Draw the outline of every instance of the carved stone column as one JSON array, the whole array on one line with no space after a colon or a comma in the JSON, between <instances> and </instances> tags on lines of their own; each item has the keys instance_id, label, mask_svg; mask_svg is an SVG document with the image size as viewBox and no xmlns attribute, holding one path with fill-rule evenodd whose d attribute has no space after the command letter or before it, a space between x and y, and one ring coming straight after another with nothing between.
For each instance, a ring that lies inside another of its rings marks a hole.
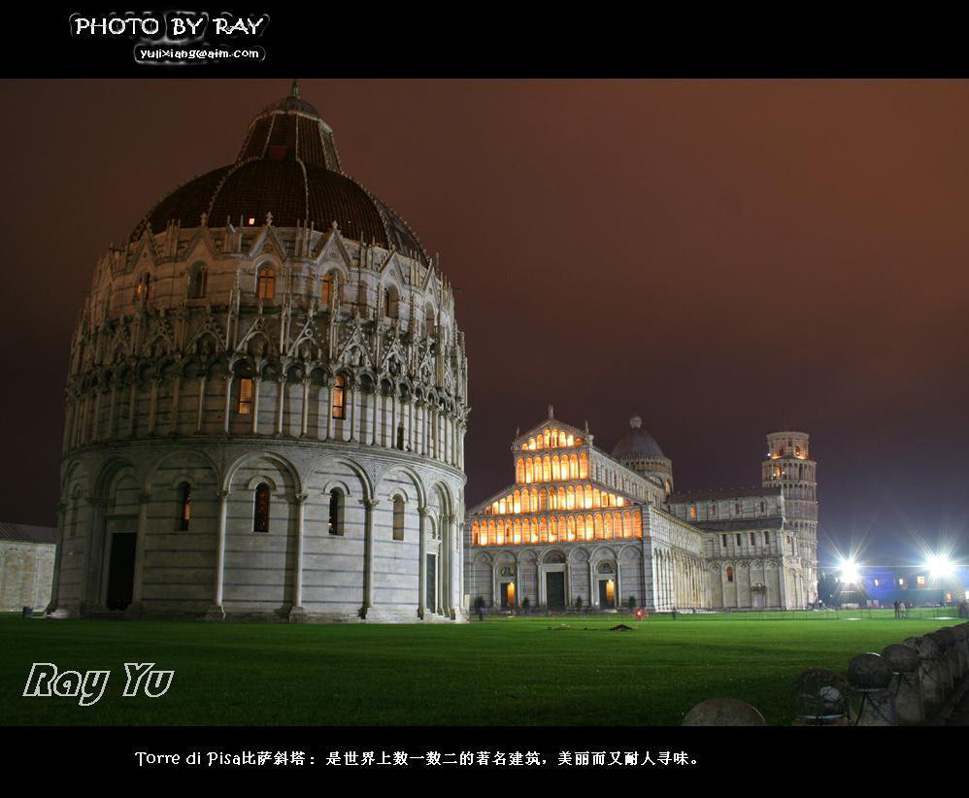
<instances>
[{"instance_id":1,"label":"carved stone column","mask_svg":"<svg viewBox=\"0 0 969 798\"><path fill-rule=\"evenodd\" d=\"M294 567L293 605L289 614L289 622L299 622L305 620L306 614L303 606L303 567L304 545L304 528L305 506L310 494L302 493L295 496L297 507L296 553Z\"/></svg>"},{"instance_id":2,"label":"carved stone column","mask_svg":"<svg viewBox=\"0 0 969 798\"><path fill-rule=\"evenodd\" d=\"M215 575L213 605L206 614L206 620L224 620L225 614L223 607L224 579L225 552L226 538L227 506L228 491L220 490L215 493L220 501L218 521Z\"/></svg>"},{"instance_id":3,"label":"carved stone column","mask_svg":"<svg viewBox=\"0 0 969 798\"><path fill-rule=\"evenodd\" d=\"M277 407L276 430L276 434L280 436L283 432L284 415L287 387L286 376L280 376L277 380Z\"/></svg>"},{"instance_id":4,"label":"carved stone column","mask_svg":"<svg viewBox=\"0 0 969 798\"><path fill-rule=\"evenodd\" d=\"M110 394L108 416L106 436L107 439L112 439L114 436L116 410L117 388L116 382L112 381Z\"/></svg>"},{"instance_id":5,"label":"carved stone column","mask_svg":"<svg viewBox=\"0 0 969 798\"><path fill-rule=\"evenodd\" d=\"M133 380L130 386L129 411L127 436L134 436L136 429L136 414L138 387L137 382Z\"/></svg>"},{"instance_id":6,"label":"carved stone column","mask_svg":"<svg viewBox=\"0 0 969 798\"><path fill-rule=\"evenodd\" d=\"M80 598L82 614L90 608L103 608L102 587L104 580L104 562L106 530L105 514L107 503L107 496L93 496L86 499L89 506L89 520L83 570L85 587Z\"/></svg>"},{"instance_id":7,"label":"carved stone column","mask_svg":"<svg viewBox=\"0 0 969 798\"><path fill-rule=\"evenodd\" d=\"M258 434L259 417L260 407L260 392L262 378L257 376L252 379L253 385L252 416L251 433Z\"/></svg>"},{"instance_id":8,"label":"carved stone column","mask_svg":"<svg viewBox=\"0 0 969 798\"><path fill-rule=\"evenodd\" d=\"M361 617L366 618L367 613L373 606L373 588L374 580L373 557L373 511L379 502L375 499L361 499L360 503L365 509L365 537L364 560L364 601L361 611Z\"/></svg>"},{"instance_id":9,"label":"carved stone column","mask_svg":"<svg viewBox=\"0 0 969 798\"><path fill-rule=\"evenodd\" d=\"M148 423L148 434L153 435L155 431L156 418L157 412L159 378L156 377L151 380L151 388Z\"/></svg>"},{"instance_id":10,"label":"carved stone column","mask_svg":"<svg viewBox=\"0 0 969 798\"><path fill-rule=\"evenodd\" d=\"M229 433L231 413L231 400L232 392L233 376L231 373L223 376L223 380L225 384L225 401L224 408L223 431Z\"/></svg>"},{"instance_id":11,"label":"carved stone column","mask_svg":"<svg viewBox=\"0 0 969 798\"><path fill-rule=\"evenodd\" d=\"M426 589L426 557L425 522L428 512L424 506L418 507L419 521L419 574L418 597L418 617L424 620L426 609L425 605Z\"/></svg>"},{"instance_id":12,"label":"carved stone column","mask_svg":"<svg viewBox=\"0 0 969 798\"><path fill-rule=\"evenodd\" d=\"M311 381L309 377L302 378L303 394L301 412L301 436L308 436L308 428L309 408Z\"/></svg>"},{"instance_id":13,"label":"carved stone column","mask_svg":"<svg viewBox=\"0 0 969 798\"><path fill-rule=\"evenodd\" d=\"M125 614L134 617L139 617L142 612L143 577L145 554L145 548L147 529L147 518L151 497L150 493L141 493L139 497L139 515L136 539L132 600Z\"/></svg>"},{"instance_id":14,"label":"carved stone column","mask_svg":"<svg viewBox=\"0 0 969 798\"><path fill-rule=\"evenodd\" d=\"M441 536L440 557L441 561L439 568L441 575L441 588L439 602L441 611L444 615L453 617L452 600L453 577L452 570L451 543L453 535L453 515L446 514L441 516Z\"/></svg>"},{"instance_id":15,"label":"carved stone column","mask_svg":"<svg viewBox=\"0 0 969 798\"><path fill-rule=\"evenodd\" d=\"M196 433L201 433L203 427L205 390L207 379L206 375L204 373L199 376L199 394L197 410Z\"/></svg>"},{"instance_id":16,"label":"carved stone column","mask_svg":"<svg viewBox=\"0 0 969 798\"><path fill-rule=\"evenodd\" d=\"M173 380L172 388L171 411L171 420L169 434L173 435L177 434L178 430L179 411L181 387L181 378L176 375Z\"/></svg>"}]
</instances>

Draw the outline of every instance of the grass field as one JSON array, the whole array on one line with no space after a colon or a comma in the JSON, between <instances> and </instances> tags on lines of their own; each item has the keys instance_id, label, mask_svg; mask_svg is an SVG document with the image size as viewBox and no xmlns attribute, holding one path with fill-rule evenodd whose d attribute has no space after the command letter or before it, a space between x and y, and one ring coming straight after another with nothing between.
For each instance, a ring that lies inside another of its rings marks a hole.
<instances>
[{"instance_id":1,"label":"grass field","mask_svg":"<svg viewBox=\"0 0 969 798\"><path fill-rule=\"evenodd\" d=\"M852 620L849 612L828 620L751 619L747 616L661 616L640 623L618 616L501 618L463 625L295 625L23 619L16 615L0 615L0 725L607 725L611 726L678 725L692 705L711 697L736 697L754 704L771 724L788 725L792 719L791 682L808 667L826 667L844 673L851 657L958 621L931 618L896 620L889 611ZM111 670L103 699L91 707L79 707L76 698L23 698L24 687L33 662L52 662L62 670ZM160 698L123 698L124 662L152 662L175 673L170 691ZM624 619L633 631L613 632L608 628Z\"/></svg>"}]
</instances>

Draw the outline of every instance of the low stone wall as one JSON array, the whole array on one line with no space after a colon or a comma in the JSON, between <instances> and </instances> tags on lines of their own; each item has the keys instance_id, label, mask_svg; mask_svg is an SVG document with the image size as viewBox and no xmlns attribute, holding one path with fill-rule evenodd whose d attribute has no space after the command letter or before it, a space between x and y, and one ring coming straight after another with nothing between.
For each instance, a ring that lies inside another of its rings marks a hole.
<instances>
[{"instance_id":1,"label":"low stone wall","mask_svg":"<svg viewBox=\"0 0 969 798\"><path fill-rule=\"evenodd\" d=\"M793 726L883 726L918 725L943 722L955 698L962 695L969 683L969 623L963 623L887 646L881 653L869 652L858 654L848 664L846 678L829 669L809 669L797 677L794 686L795 717ZM687 715L691 725L763 725L757 710L749 705L727 699L715 699L696 706Z\"/></svg>"}]
</instances>

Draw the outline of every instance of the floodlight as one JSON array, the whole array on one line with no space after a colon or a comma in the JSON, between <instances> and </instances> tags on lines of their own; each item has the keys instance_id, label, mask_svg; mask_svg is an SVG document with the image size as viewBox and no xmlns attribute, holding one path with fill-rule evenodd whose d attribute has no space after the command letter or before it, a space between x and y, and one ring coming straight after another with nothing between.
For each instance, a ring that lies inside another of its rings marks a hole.
<instances>
[{"instance_id":1,"label":"floodlight","mask_svg":"<svg viewBox=\"0 0 969 798\"><path fill-rule=\"evenodd\" d=\"M929 557L926 566L930 573L931 579L944 579L949 577L953 574L954 568L954 564L944 555L934 555Z\"/></svg>"},{"instance_id":2,"label":"floodlight","mask_svg":"<svg viewBox=\"0 0 969 798\"><path fill-rule=\"evenodd\" d=\"M861 575L857 565L852 559L846 559L841 562L839 567L841 582L848 584L855 583L861 581Z\"/></svg>"}]
</instances>

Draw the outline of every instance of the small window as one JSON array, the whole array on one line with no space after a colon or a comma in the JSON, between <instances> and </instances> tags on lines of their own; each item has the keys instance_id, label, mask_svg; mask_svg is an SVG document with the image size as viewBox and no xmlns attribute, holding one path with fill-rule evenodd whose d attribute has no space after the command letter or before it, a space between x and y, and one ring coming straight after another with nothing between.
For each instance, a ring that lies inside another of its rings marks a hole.
<instances>
[{"instance_id":1,"label":"small window","mask_svg":"<svg viewBox=\"0 0 969 798\"><path fill-rule=\"evenodd\" d=\"M337 376L332 391L332 417L335 419L345 419L345 378L342 376Z\"/></svg>"},{"instance_id":2,"label":"small window","mask_svg":"<svg viewBox=\"0 0 969 798\"><path fill-rule=\"evenodd\" d=\"M400 496L396 496L393 501L393 539L396 541L404 541L404 501Z\"/></svg>"},{"instance_id":3,"label":"small window","mask_svg":"<svg viewBox=\"0 0 969 798\"><path fill-rule=\"evenodd\" d=\"M738 547L742 545L742 537L740 533L736 533L736 543Z\"/></svg>"},{"instance_id":4,"label":"small window","mask_svg":"<svg viewBox=\"0 0 969 798\"><path fill-rule=\"evenodd\" d=\"M880 585L880 579L877 578L873 580L873 584L875 587L879 587Z\"/></svg>"},{"instance_id":5,"label":"small window","mask_svg":"<svg viewBox=\"0 0 969 798\"><path fill-rule=\"evenodd\" d=\"M916 577L917 587L921 588L926 586L926 577L921 575Z\"/></svg>"},{"instance_id":6,"label":"small window","mask_svg":"<svg viewBox=\"0 0 969 798\"><path fill-rule=\"evenodd\" d=\"M697 519L697 509L695 505L689 507L689 517L692 521Z\"/></svg>"},{"instance_id":7,"label":"small window","mask_svg":"<svg viewBox=\"0 0 969 798\"><path fill-rule=\"evenodd\" d=\"M147 304L149 296L151 275L144 273L139 279L135 287L134 300L137 303Z\"/></svg>"},{"instance_id":8,"label":"small window","mask_svg":"<svg viewBox=\"0 0 969 798\"><path fill-rule=\"evenodd\" d=\"M764 531L764 541L765 545L769 545L770 541L770 534L768 531Z\"/></svg>"},{"instance_id":9,"label":"small window","mask_svg":"<svg viewBox=\"0 0 969 798\"><path fill-rule=\"evenodd\" d=\"M239 384L239 398L237 410L239 414L244 415L251 414L253 401L253 380L248 378L242 378Z\"/></svg>"},{"instance_id":10,"label":"small window","mask_svg":"<svg viewBox=\"0 0 969 798\"><path fill-rule=\"evenodd\" d=\"M752 530L749 534L751 547L756 545L755 534Z\"/></svg>"},{"instance_id":11,"label":"small window","mask_svg":"<svg viewBox=\"0 0 969 798\"><path fill-rule=\"evenodd\" d=\"M264 483L260 483L257 487L255 493L253 531L264 533L269 531L270 491L268 484Z\"/></svg>"},{"instance_id":12,"label":"small window","mask_svg":"<svg viewBox=\"0 0 969 798\"><path fill-rule=\"evenodd\" d=\"M734 570L732 566L728 566L726 570L727 581L731 583L734 581Z\"/></svg>"},{"instance_id":13,"label":"small window","mask_svg":"<svg viewBox=\"0 0 969 798\"><path fill-rule=\"evenodd\" d=\"M343 526L342 522L343 508L343 495L341 491L334 488L330 493L329 502L328 525L328 533L332 535L343 535Z\"/></svg>"},{"instance_id":14,"label":"small window","mask_svg":"<svg viewBox=\"0 0 969 798\"><path fill-rule=\"evenodd\" d=\"M321 278L320 300L322 305L329 305L336 295L336 276L334 272L329 272Z\"/></svg>"},{"instance_id":15,"label":"small window","mask_svg":"<svg viewBox=\"0 0 969 798\"><path fill-rule=\"evenodd\" d=\"M735 514L737 515L741 515L742 509L740 502L736 502L735 505Z\"/></svg>"},{"instance_id":16,"label":"small window","mask_svg":"<svg viewBox=\"0 0 969 798\"><path fill-rule=\"evenodd\" d=\"M384 297L384 314L386 318L395 319L399 317L399 295L395 286L389 286L384 289L383 299Z\"/></svg>"},{"instance_id":17,"label":"small window","mask_svg":"<svg viewBox=\"0 0 969 798\"><path fill-rule=\"evenodd\" d=\"M176 529L179 531L186 531L189 529L190 515L191 487L188 482L183 482L178 487L178 513L176 523Z\"/></svg>"},{"instance_id":18,"label":"small window","mask_svg":"<svg viewBox=\"0 0 969 798\"><path fill-rule=\"evenodd\" d=\"M725 551L727 547L727 537L724 533L721 537L722 547Z\"/></svg>"},{"instance_id":19,"label":"small window","mask_svg":"<svg viewBox=\"0 0 969 798\"><path fill-rule=\"evenodd\" d=\"M260 299L273 299L275 295L275 278L276 274L273 267L261 267L258 273L257 288L257 294Z\"/></svg>"},{"instance_id":20,"label":"small window","mask_svg":"<svg viewBox=\"0 0 969 798\"><path fill-rule=\"evenodd\" d=\"M190 298L200 299L206 297L207 289L207 268L200 264L195 267L191 273L190 277L189 294Z\"/></svg>"}]
</instances>

